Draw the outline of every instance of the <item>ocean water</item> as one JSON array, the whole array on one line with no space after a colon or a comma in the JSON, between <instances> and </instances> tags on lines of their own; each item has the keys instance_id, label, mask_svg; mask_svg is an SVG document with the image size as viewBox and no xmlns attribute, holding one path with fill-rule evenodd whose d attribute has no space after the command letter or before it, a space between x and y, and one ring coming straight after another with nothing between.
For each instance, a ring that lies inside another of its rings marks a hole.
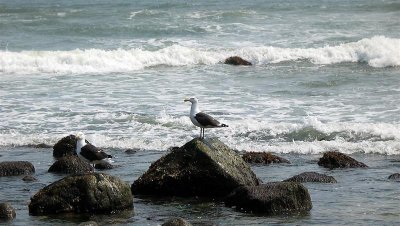
<instances>
[{"instance_id":1,"label":"ocean water","mask_svg":"<svg viewBox=\"0 0 400 226\"><path fill-rule=\"evenodd\" d=\"M398 184L385 180L392 173L399 172L400 138L400 2L395 0L319 1L315 0L283 1L264 0L260 1L162 1L90 1L0 0L0 160L32 158L41 178L28 194L22 190L16 190L20 198L12 199L7 194L18 186L20 179L1 178L2 190L0 200L9 200L23 212L15 224L52 224L52 217L49 221L28 216L26 204L33 193L59 177L45 173L53 161L50 149L32 149L32 145L43 144L52 145L64 136L82 131L90 142L113 153L124 167L109 171L131 183L171 146L180 146L198 135L200 130L193 126L188 117L190 105L183 102L184 97L196 96L199 100L200 108L230 127L219 129L206 129L206 136L217 137L232 148L242 151L271 151L287 157L294 163L288 167L253 167L259 177L268 181L281 180L308 169L323 172L342 178L337 185L322 185L307 184L313 199L314 207L309 216L267 219L234 212L216 203L198 204L183 202L159 204L140 199L134 218L120 224L157 224L172 211L172 215L183 215L201 224L206 224L197 218L209 215L210 208L220 214L212 217L211 223L226 225L260 224L269 223L298 224L393 224L400 222ZM317 158L327 150L338 150L364 160L373 167L367 170L325 171L314 165ZM251 67L236 67L223 64L226 57L239 55L252 63ZM136 157L126 157L123 151L129 148L140 149ZM60 219L61 223L76 222L70 219ZM343 197L347 202L336 202L336 197ZM154 216L143 214L152 209ZM354 191L352 181L359 182ZM322 201L325 196L331 199Z\"/></svg>"}]
</instances>

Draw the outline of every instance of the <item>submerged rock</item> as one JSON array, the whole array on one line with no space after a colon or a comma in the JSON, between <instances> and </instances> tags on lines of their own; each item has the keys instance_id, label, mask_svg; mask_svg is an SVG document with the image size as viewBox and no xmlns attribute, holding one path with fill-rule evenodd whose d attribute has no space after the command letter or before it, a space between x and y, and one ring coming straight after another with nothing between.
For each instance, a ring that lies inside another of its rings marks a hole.
<instances>
[{"instance_id":1,"label":"submerged rock","mask_svg":"<svg viewBox=\"0 0 400 226\"><path fill-rule=\"evenodd\" d=\"M88 222L83 222L78 225L79 226L98 226L97 222L93 221L86 221Z\"/></svg>"},{"instance_id":2,"label":"submerged rock","mask_svg":"<svg viewBox=\"0 0 400 226\"><path fill-rule=\"evenodd\" d=\"M53 157L58 158L64 157L65 156L69 156L76 155L76 136L74 135L71 135L67 136L58 141L53 147Z\"/></svg>"},{"instance_id":3,"label":"submerged rock","mask_svg":"<svg viewBox=\"0 0 400 226\"><path fill-rule=\"evenodd\" d=\"M281 157L271 154L273 153L267 152L247 152L242 156L245 162L250 163L264 164L281 163L289 163L290 165L290 161Z\"/></svg>"},{"instance_id":4,"label":"submerged rock","mask_svg":"<svg viewBox=\"0 0 400 226\"><path fill-rule=\"evenodd\" d=\"M160 226L191 226L193 225L184 219L179 217L175 218L172 218L167 221Z\"/></svg>"},{"instance_id":5,"label":"submerged rock","mask_svg":"<svg viewBox=\"0 0 400 226\"><path fill-rule=\"evenodd\" d=\"M59 173L71 174L84 173L93 172L94 170L92 166L88 163L77 156L64 156L58 160L49 168L48 172Z\"/></svg>"},{"instance_id":6,"label":"submerged rock","mask_svg":"<svg viewBox=\"0 0 400 226\"><path fill-rule=\"evenodd\" d=\"M235 66L239 65L250 66L253 64L250 62L245 60L238 56L234 56L227 58L224 62L224 64L237 65Z\"/></svg>"},{"instance_id":7,"label":"submerged rock","mask_svg":"<svg viewBox=\"0 0 400 226\"><path fill-rule=\"evenodd\" d=\"M292 177L288 179L284 180L284 182L298 182L302 183L307 182L311 182L330 183L337 183L336 179L334 177L325 175L326 174L321 174L314 172L305 172L298 175Z\"/></svg>"},{"instance_id":8,"label":"submerged rock","mask_svg":"<svg viewBox=\"0 0 400 226\"><path fill-rule=\"evenodd\" d=\"M177 149L172 149L172 151L155 162L151 165L148 171L132 184L132 192L136 194L166 196L182 196L222 197L228 194L234 189L240 186L247 185L258 185L258 181L255 175L239 155L216 138L201 140L196 138Z\"/></svg>"},{"instance_id":9,"label":"submerged rock","mask_svg":"<svg viewBox=\"0 0 400 226\"><path fill-rule=\"evenodd\" d=\"M20 175L33 174L35 171L35 169L32 163L25 161L6 161L4 162L0 162L0 176L16 176Z\"/></svg>"},{"instance_id":10,"label":"submerged rock","mask_svg":"<svg viewBox=\"0 0 400 226\"><path fill-rule=\"evenodd\" d=\"M286 214L290 213L308 211L312 209L312 204L310 195L306 187L299 183L293 182L273 182L257 186L245 186L235 189L225 200L225 205L232 207L234 206L237 210L242 210L247 212L260 213L268 215Z\"/></svg>"},{"instance_id":11,"label":"submerged rock","mask_svg":"<svg viewBox=\"0 0 400 226\"><path fill-rule=\"evenodd\" d=\"M15 210L10 204L6 203L0 203L0 219L3 220L11 220L15 218L16 217L16 213Z\"/></svg>"},{"instance_id":12,"label":"submerged rock","mask_svg":"<svg viewBox=\"0 0 400 226\"><path fill-rule=\"evenodd\" d=\"M111 213L115 211L133 208L133 197L128 184L116 177L100 173L91 173L85 174L68 176L45 187L33 196L29 205L29 213L32 215L42 215L73 212L74 213Z\"/></svg>"},{"instance_id":13,"label":"submerged rock","mask_svg":"<svg viewBox=\"0 0 400 226\"><path fill-rule=\"evenodd\" d=\"M400 173L395 173L391 175L388 177L388 179L398 181L400 181Z\"/></svg>"},{"instance_id":14,"label":"submerged rock","mask_svg":"<svg viewBox=\"0 0 400 226\"><path fill-rule=\"evenodd\" d=\"M21 179L24 181L29 182L37 181L37 178L34 177L30 175L27 175Z\"/></svg>"},{"instance_id":15,"label":"submerged rock","mask_svg":"<svg viewBox=\"0 0 400 226\"><path fill-rule=\"evenodd\" d=\"M335 168L353 168L364 167L368 167L367 165L352 158L344 154L337 151L328 151L330 152L325 152L322 158L318 161L318 165L323 166L323 167L332 169Z\"/></svg>"}]
</instances>

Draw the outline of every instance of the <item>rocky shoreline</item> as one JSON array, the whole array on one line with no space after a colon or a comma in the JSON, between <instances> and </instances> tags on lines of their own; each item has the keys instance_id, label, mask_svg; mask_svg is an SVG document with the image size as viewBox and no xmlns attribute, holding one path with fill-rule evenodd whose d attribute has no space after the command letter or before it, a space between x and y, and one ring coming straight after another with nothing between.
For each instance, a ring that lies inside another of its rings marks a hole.
<instances>
[{"instance_id":1,"label":"rocky shoreline","mask_svg":"<svg viewBox=\"0 0 400 226\"><path fill-rule=\"evenodd\" d=\"M135 181L125 182L115 176L111 176L105 173L99 173L88 164L75 156L74 151L74 139L72 135L62 139L54 146L53 153L56 161L49 169L50 173L67 174L64 178L40 189L31 199L29 206L29 213L33 216L71 213L76 214L89 213L93 214L104 213L113 213L134 208L135 197L157 199L165 197L202 198L219 202L224 202L226 206L231 207L236 211L262 214L266 216L271 215L290 214L310 211L313 206L309 190L301 183L337 183L336 179L330 176L313 172L305 172L283 181L269 181L262 184L245 160L246 158L255 159L260 159L260 153L247 152L242 156L217 139L193 139L181 147L171 149L163 156L152 164L147 171ZM320 158L318 165L329 168L358 167L367 168L366 165L342 153L336 152L327 152ZM31 175L36 171L26 169L29 163L15 162L0 162L0 173L5 176L22 175ZM290 162L275 155L274 160L262 164L275 163L284 163L290 166ZM393 174L388 178L397 181L399 175ZM35 181L34 177L25 179L27 181ZM261 167L258 161L249 164L256 164ZM63 154L54 154L58 151ZM328 162L325 166L323 162Z\"/></svg>"}]
</instances>

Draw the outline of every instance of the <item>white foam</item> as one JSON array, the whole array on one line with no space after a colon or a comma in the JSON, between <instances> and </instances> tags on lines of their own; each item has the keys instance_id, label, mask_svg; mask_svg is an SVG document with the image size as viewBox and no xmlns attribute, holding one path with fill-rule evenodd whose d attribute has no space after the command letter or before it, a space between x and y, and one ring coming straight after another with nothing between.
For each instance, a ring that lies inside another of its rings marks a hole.
<instances>
[{"instance_id":1,"label":"white foam","mask_svg":"<svg viewBox=\"0 0 400 226\"><path fill-rule=\"evenodd\" d=\"M62 74L69 73L99 73L128 72L161 65L174 66L202 65L200 64L211 65L223 62L228 57L234 55L239 55L251 61L257 65L262 65L287 61L308 60L315 64L331 64L347 62L364 62L373 67L377 67L400 66L400 39L395 39L378 36L370 39L364 39L357 42L342 44L338 46L330 46L319 48L310 48L306 49L294 48L258 47L250 47L234 49L220 48L211 48L187 47L179 45L174 45L154 51L150 51L137 48L128 50L120 49L115 50L87 49L83 50L79 49L68 51L24 51L18 52L0 51L0 73L15 74L52 73Z\"/></svg>"}]
</instances>

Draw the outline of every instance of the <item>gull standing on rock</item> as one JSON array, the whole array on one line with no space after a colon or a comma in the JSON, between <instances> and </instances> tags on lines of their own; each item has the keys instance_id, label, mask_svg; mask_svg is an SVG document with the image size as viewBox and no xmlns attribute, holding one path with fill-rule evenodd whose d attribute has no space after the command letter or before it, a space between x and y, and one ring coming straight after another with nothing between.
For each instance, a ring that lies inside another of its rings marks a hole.
<instances>
[{"instance_id":1,"label":"gull standing on rock","mask_svg":"<svg viewBox=\"0 0 400 226\"><path fill-rule=\"evenodd\" d=\"M111 163L112 161L111 160L112 156L104 152L104 151L89 143L86 143L85 138L85 136L82 132L78 132L76 136L77 141L76 146L76 152L80 158L94 165L94 164L98 164L104 162Z\"/></svg>"},{"instance_id":2,"label":"gull standing on rock","mask_svg":"<svg viewBox=\"0 0 400 226\"><path fill-rule=\"evenodd\" d=\"M228 125L224 124L222 124L211 116L205 113L200 111L197 104L198 104L198 100L195 96L190 98L186 98L183 102L187 102L187 101L192 103L190 113L190 118L193 124L196 126L200 127L200 139L204 139L204 129L207 128L211 128L228 127Z\"/></svg>"}]
</instances>

